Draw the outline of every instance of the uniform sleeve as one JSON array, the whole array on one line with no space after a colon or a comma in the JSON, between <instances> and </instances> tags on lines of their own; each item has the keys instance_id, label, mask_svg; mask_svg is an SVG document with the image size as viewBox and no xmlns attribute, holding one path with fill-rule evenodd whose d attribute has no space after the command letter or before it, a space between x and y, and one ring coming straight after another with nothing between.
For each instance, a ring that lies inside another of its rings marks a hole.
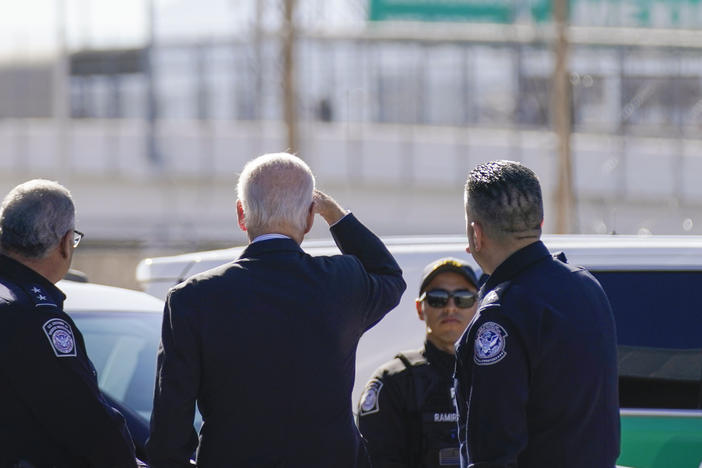
<instances>
[{"instance_id":1,"label":"uniform sleeve","mask_svg":"<svg viewBox=\"0 0 702 468\"><path fill-rule=\"evenodd\" d=\"M76 339L78 333L70 322L54 316L44 323L41 313L35 310L21 310L22 314L35 313L38 320L15 320L13 324L7 349L14 349L18 358L5 360L11 384L39 421L51 435L77 457L83 457L91 467L136 467L133 443L121 414L106 403L99 390L92 366L78 352ZM60 327L61 331L52 336L45 328L49 322Z\"/></svg>"},{"instance_id":2,"label":"uniform sleeve","mask_svg":"<svg viewBox=\"0 0 702 468\"><path fill-rule=\"evenodd\" d=\"M406 285L402 277L402 271L393 257L380 239L355 218L352 214L349 214L331 228L331 232L339 248L343 253L355 256L360 262L366 274L367 286L363 309L366 314L365 321L365 330L371 327L377 322L388 312L398 304L405 289Z\"/></svg>"},{"instance_id":3,"label":"uniform sleeve","mask_svg":"<svg viewBox=\"0 0 702 468\"><path fill-rule=\"evenodd\" d=\"M527 419L526 408L529 391L529 360L522 340L516 328L497 307L483 313L473 327L476 331L468 345L468 350L472 355L462 355L462 366L472 366L471 373L472 377L467 399L461 406L467 407L467 445L470 468L498 468L517 467L518 456L527 445Z\"/></svg>"},{"instance_id":4,"label":"uniform sleeve","mask_svg":"<svg viewBox=\"0 0 702 468\"><path fill-rule=\"evenodd\" d=\"M197 435L193 427L195 406L200 380L200 348L197 336L188 320L189 308L177 293L179 290L172 290L169 294L164 311L161 343L158 351L156 380L153 409L150 427L151 431L147 446L150 467L180 467L190 466L189 461L198 443Z\"/></svg>"},{"instance_id":5,"label":"uniform sleeve","mask_svg":"<svg viewBox=\"0 0 702 468\"><path fill-rule=\"evenodd\" d=\"M391 379L384 382L379 375L369 380L359 402L358 411L358 425L361 433L366 441L373 468L409 468L410 464L411 451L408 432L410 428L407 403L401 388Z\"/></svg>"}]
</instances>

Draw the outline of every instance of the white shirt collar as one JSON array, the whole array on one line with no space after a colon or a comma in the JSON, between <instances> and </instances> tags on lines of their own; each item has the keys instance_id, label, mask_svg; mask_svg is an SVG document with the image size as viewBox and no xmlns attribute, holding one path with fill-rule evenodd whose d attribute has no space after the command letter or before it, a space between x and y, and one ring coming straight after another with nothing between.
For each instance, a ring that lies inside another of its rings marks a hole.
<instances>
[{"instance_id":1,"label":"white shirt collar","mask_svg":"<svg viewBox=\"0 0 702 468\"><path fill-rule=\"evenodd\" d=\"M270 233L266 234L260 235L253 239L252 243L274 239L291 239L291 237L282 234L274 233Z\"/></svg>"}]
</instances>

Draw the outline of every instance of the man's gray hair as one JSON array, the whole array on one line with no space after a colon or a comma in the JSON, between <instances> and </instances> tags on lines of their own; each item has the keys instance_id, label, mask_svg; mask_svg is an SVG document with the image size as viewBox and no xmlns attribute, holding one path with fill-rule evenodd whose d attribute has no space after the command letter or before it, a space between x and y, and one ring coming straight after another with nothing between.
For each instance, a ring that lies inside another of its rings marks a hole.
<instances>
[{"instance_id":1,"label":"man's gray hair","mask_svg":"<svg viewBox=\"0 0 702 468\"><path fill-rule=\"evenodd\" d=\"M28 258L39 259L44 257L50 249L57 245L62 237L75 226L75 209L70 192L64 187L56 182L40 179L34 179L19 185L10 191L3 201L0 210L0 249L4 252L13 252Z\"/></svg>"},{"instance_id":2,"label":"man's gray hair","mask_svg":"<svg viewBox=\"0 0 702 468\"><path fill-rule=\"evenodd\" d=\"M539 236L543 219L543 206L541 188L537 177L533 171L517 162L504 160L498 160L479 165L469 173L465 189L465 204L473 219L479 221L490 236L502 240L509 238Z\"/></svg>"},{"instance_id":3,"label":"man's gray hair","mask_svg":"<svg viewBox=\"0 0 702 468\"><path fill-rule=\"evenodd\" d=\"M243 206L247 229L253 234L258 235L274 231L278 228L286 226L304 231L315 188L315 179L308 165L298 157L287 153L273 153L260 156L248 162L239 177L237 189L237 195Z\"/></svg>"}]
</instances>

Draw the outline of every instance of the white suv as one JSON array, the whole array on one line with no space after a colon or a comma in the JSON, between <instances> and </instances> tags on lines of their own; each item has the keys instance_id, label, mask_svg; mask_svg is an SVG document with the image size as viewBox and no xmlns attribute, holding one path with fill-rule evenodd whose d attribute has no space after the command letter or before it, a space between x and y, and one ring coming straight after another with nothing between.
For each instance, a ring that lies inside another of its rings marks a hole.
<instances>
[{"instance_id":1,"label":"white suv","mask_svg":"<svg viewBox=\"0 0 702 468\"><path fill-rule=\"evenodd\" d=\"M564 252L569 262L589 268L602 284L612 304L616 320L619 346L620 396L622 411L622 454L618 463L639 468L678 466L700 467L702 459L702 370L702 237L686 236L605 236L574 235L570 236L544 236L543 241L552 252ZM362 337L357 353L356 382L353 393L354 402L358 401L363 385L377 366L392 358L398 351L420 347L424 339L424 324L417 319L414 303L424 265L438 258L448 256L461 258L476 266L466 251L466 238L461 237L431 237L385 238L386 244L401 266L408 288L399 306ZM238 258L244 247L142 260L137 268L137 278L147 292L163 298L170 287L190 276ZM314 256L339 253L333 242L303 242L303 249Z\"/></svg>"}]
</instances>

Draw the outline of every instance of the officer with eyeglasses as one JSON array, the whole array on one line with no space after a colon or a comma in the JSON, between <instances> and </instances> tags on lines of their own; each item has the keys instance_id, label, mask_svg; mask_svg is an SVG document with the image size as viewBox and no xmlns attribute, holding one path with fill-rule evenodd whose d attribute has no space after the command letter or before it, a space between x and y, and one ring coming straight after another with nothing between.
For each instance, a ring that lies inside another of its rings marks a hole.
<instances>
[{"instance_id":1,"label":"officer with eyeglasses","mask_svg":"<svg viewBox=\"0 0 702 468\"><path fill-rule=\"evenodd\" d=\"M89 467L136 468L134 446L122 415L107 404L99 389L96 372L89 358L81 332L63 309L65 295L55 285L69 270L74 251L84 234L75 229L75 209L69 191L58 183L39 179L16 186L5 198L0 209L0 314L4 332L0 341L0 400L3 406L0 428L0 468L85 468Z\"/></svg>"},{"instance_id":2,"label":"officer with eyeglasses","mask_svg":"<svg viewBox=\"0 0 702 468\"><path fill-rule=\"evenodd\" d=\"M464 261L453 258L442 258L427 265L423 272L416 308L419 319L425 322L426 336L424 347L418 350L401 352L394 359L378 368L365 387L358 408L359 429L367 442L373 467L418 467L426 468L459 466L459 454L457 432L457 416L452 395L455 355L454 345L476 313L478 281L472 268Z\"/></svg>"}]
</instances>

